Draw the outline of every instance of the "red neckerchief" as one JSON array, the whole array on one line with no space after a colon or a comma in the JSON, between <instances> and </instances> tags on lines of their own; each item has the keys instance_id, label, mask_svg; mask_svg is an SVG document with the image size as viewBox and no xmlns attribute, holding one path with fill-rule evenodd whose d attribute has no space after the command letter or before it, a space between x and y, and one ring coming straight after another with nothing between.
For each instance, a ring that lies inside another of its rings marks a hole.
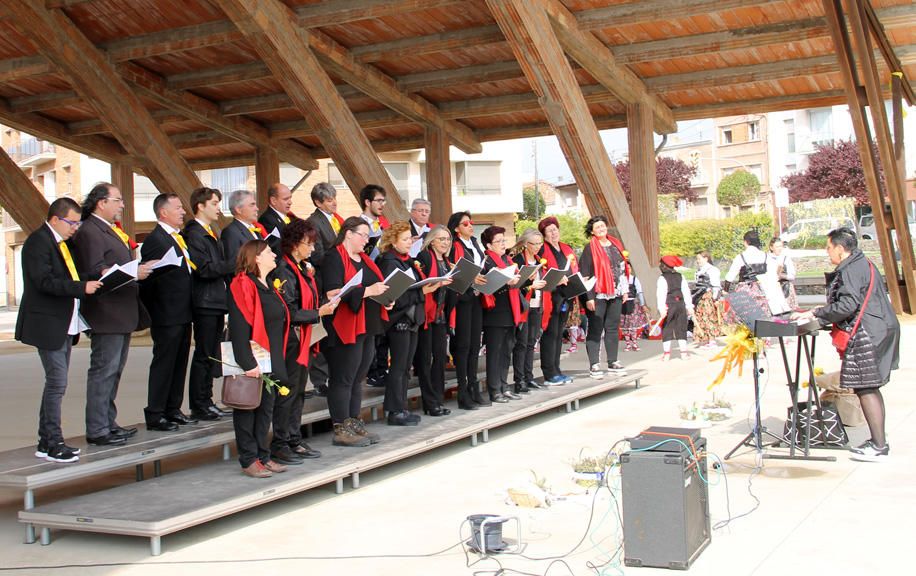
<instances>
[{"instance_id":1,"label":"red neckerchief","mask_svg":"<svg viewBox=\"0 0 916 576\"><path fill-rule=\"evenodd\" d=\"M343 344L353 344L358 336L366 332L365 323L365 307L361 305L358 312L354 313L348 305L340 305L337 309L332 323L339 338ZM342 244L337 246L337 251L341 258L344 268L344 283L348 282L356 273L356 269L348 253ZM380 280L384 278L377 266L365 253L360 253L360 257L364 266L376 275ZM381 308L381 319L388 321L387 310Z\"/></svg>"},{"instance_id":2,"label":"red neckerchief","mask_svg":"<svg viewBox=\"0 0 916 576\"><path fill-rule=\"evenodd\" d=\"M596 293L614 296L616 290L614 273L611 269L611 263L604 246L602 246L598 238L593 236L590 241L590 245L594 271L597 279L594 289ZM622 258L623 247L619 240L609 235L606 237L615 248L620 252Z\"/></svg>"},{"instance_id":3,"label":"red neckerchief","mask_svg":"<svg viewBox=\"0 0 916 576\"><path fill-rule=\"evenodd\" d=\"M386 229L390 226L390 222L388 220L384 215L380 215L378 218L379 225L381 230L385 230Z\"/></svg>"},{"instance_id":4,"label":"red neckerchief","mask_svg":"<svg viewBox=\"0 0 916 576\"><path fill-rule=\"evenodd\" d=\"M300 298L300 307L307 310L316 309L315 295L317 292L313 278L307 274L308 280L302 275L299 267L287 254L284 257L289 266L295 273L299 284ZM309 351L312 328L311 324L299 325L300 349L296 362L303 366L308 366Z\"/></svg>"},{"instance_id":5,"label":"red neckerchief","mask_svg":"<svg viewBox=\"0 0 916 576\"><path fill-rule=\"evenodd\" d=\"M138 246L138 245L131 236L127 234L124 230L121 222L116 219L113 223L115 227L116 227L123 233L127 236L128 240L128 246L131 251L135 250Z\"/></svg>"},{"instance_id":6,"label":"red neckerchief","mask_svg":"<svg viewBox=\"0 0 916 576\"><path fill-rule=\"evenodd\" d=\"M527 314L522 311L520 296L518 290L508 286L508 294L512 311L513 321L516 326L525 321ZM485 254L492 259L496 266L502 269L507 268L509 264L503 260L502 256L488 249ZM484 309L493 309L495 306L495 295L482 294L483 304Z\"/></svg>"},{"instance_id":7,"label":"red neckerchief","mask_svg":"<svg viewBox=\"0 0 916 576\"><path fill-rule=\"evenodd\" d=\"M464 257L465 253L465 248L463 243L460 238L456 237L456 239L453 243L453 261L457 262Z\"/></svg>"},{"instance_id":8,"label":"red neckerchief","mask_svg":"<svg viewBox=\"0 0 916 576\"><path fill-rule=\"evenodd\" d=\"M253 280L246 273L239 273L232 281L230 287L232 295L245 320L252 327L252 339L269 353L270 344L265 325L259 291ZM283 304L286 315L286 324L287 328L284 332L283 350L285 351L288 338L289 311L283 299L274 288L274 292Z\"/></svg>"},{"instance_id":9,"label":"red neckerchief","mask_svg":"<svg viewBox=\"0 0 916 576\"><path fill-rule=\"evenodd\" d=\"M546 331L553 308L552 297L552 293L546 291L542 293L542 329ZM560 242L558 244L561 251L567 259L570 271L574 274L578 272L578 266L573 249L567 244ZM547 260L546 270L555 268L558 269L559 265L552 250L545 241L539 256Z\"/></svg>"},{"instance_id":10,"label":"red neckerchief","mask_svg":"<svg viewBox=\"0 0 916 576\"><path fill-rule=\"evenodd\" d=\"M423 327L425 330L435 319L437 308L437 304L434 292L425 294L424 308L425 314L425 323ZM434 272L438 273L438 267L436 255L431 247L427 249L431 260L429 272L423 270L423 266L419 260L414 260L414 266L421 280L425 280L431 276ZM443 260L448 266L448 261L443 256Z\"/></svg>"},{"instance_id":11,"label":"red neckerchief","mask_svg":"<svg viewBox=\"0 0 916 576\"><path fill-rule=\"evenodd\" d=\"M292 220L290 221L295 220L299 218L291 211L290 211L286 213L286 216Z\"/></svg>"},{"instance_id":12,"label":"red neckerchief","mask_svg":"<svg viewBox=\"0 0 916 576\"><path fill-rule=\"evenodd\" d=\"M394 250L394 253L397 259L398 259L402 262L405 262L410 258L409 253L402 254L396 250Z\"/></svg>"},{"instance_id":13,"label":"red neckerchief","mask_svg":"<svg viewBox=\"0 0 916 576\"><path fill-rule=\"evenodd\" d=\"M260 233L261 238L266 238L268 234L267 233L266 229L263 224L257 221L255 221L250 225L258 229L259 235Z\"/></svg>"},{"instance_id":14,"label":"red neckerchief","mask_svg":"<svg viewBox=\"0 0 916 576\"><path fill-rule=\"evenodd\" d=\"M336 212L332 214L333 218L337 220L338 224L342 227L344 223L344 218L343 218Z\"/></svg>"}]
</instances>

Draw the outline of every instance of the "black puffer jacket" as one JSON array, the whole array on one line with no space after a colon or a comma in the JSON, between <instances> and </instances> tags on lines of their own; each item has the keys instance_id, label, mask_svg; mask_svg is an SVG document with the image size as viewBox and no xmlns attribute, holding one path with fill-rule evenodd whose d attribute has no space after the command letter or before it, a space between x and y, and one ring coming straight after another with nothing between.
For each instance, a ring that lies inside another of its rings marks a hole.
<instances>
[{"instance_id":1,"label":"black puffer jacket","mask_svg":"<svg viewBox=\"0 0 916 576\"><path fill-rule=\"evenodd\" d=\"M900 327L890 303L883 279L875 269L874 285L859 327L848 346L841 370L841 385L850 388L860 388L880 386L889 380L891 370L898 368ZM826 275L828 289L827 304L814 310L814 314L824 326L834 323L843 329L850 330L855 323L870 282L872 265L861 251L856 249L849 257L838 265L835 271ZM865 343L866 338L874 347L875 355L869 352Z\"/></svg>"}]
</instances>

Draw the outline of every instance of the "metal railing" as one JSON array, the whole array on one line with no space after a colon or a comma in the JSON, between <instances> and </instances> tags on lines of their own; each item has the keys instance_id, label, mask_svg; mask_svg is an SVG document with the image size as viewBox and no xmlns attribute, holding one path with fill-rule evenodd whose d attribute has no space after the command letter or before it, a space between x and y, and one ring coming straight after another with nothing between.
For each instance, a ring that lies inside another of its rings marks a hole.
<instances>
[{"instance_id":1,"label":"metal railing","mask_svg":"<svg viewBox=\"0 0 916 576\"><path fill-rule=\"evenodd\" d=\"M7 150L8 154L15 162L19 163L27 160L35 156L43 154L53 154L57 151L55 145L46 141L34 139L30 139L22 142L18 145Z\"/></svg>"}]
</instances>

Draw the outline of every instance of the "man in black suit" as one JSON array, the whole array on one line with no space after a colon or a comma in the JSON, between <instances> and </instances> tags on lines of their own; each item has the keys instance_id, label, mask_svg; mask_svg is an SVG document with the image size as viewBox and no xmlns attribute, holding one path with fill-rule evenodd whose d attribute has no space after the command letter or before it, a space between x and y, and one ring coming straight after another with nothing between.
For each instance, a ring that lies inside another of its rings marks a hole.
<instances>
[{"instance_id":1,"label":"man in black suit","mask_svg":"<svg viewBox=\"0 0 916 576\"><path fill-rule=\"evenodd\" d=\"M195 347L191 362L189 381L189 404L192 418L203 420L214 420L232 412L220 410L213 401L213 378L220 375L220 365L210 358L220 358L220 343L225 321L224 317L228 310L225 278L235 272L235 262L225 258L222 245L213 226L218 220L220 213L221 192L211 188L198 188L191 193L190 202L195 216L185 227L182 234L187 244L191 259L194 263L192 297L193 331Z\"/></svg>"},{"instance_id":2,"label":"man in black suit","mask_svg":"<svg viewBox=\"0 0 916 576\"><path fill-rule=\"evenodd\" d=\"M73 199L65 197L55 200L50 206L46 224L31 233L22 248L22 259L24 290L17 319L15 335L17 340L36 347L45 373L45 380L39 416L38 445L35 455L53 462L73 462L78 460L80 450L65 445L61 425L61 403L67 387L69 363L72 346L85 326L79 316L80 298L95 293L102 283L98 281L81 281L73 259L66 242L80 226L80 207Z\"/></svg>"},{"instance_id":3,"label":"man in black suit","mask_svg":"<svg viewBox=\"0 0 916 576\"><path fill-rule=\"evenodd\" d=\"M280 244L282 232L291 219L289 214L292 203L292 193L288 187L281 183L274 183L268 187L267 193L268 199L268 207L258 216L258 222L262 224L267 234L267 241L278 259L282 256Z\"/></svg>"},{"instance_id":4,"label":"man in black suit","mask_svg":"<svg viewBox=\"0 0 916 576\"><path fill-rule=\"evenodd\" d=\"M80 312L90 327L91 348L90 363L87 375L86 434L88 443L96 445L120 444L137 432L136 428L122 428L116 424L117 409L115 403L120 378L127 360L132 331L145 329L149 324L149 316L139 297L139 287L135 281L111 291L103 291L83 303ZM92 189L83 202L81 218L83 223L71 242L80 278L97 280L115 264L123 265L134 260L129 236L114 224L123 208L124 202L120 191L110 183L99 183ZM149 275L152 262L138 266L138 279L143 280Z\"/></svg>"},{"instance_id":5,"label":"man in black suit","mask_svg":"<svg viewBox=\"0 0 916 576\"><path fill-rule=\"evenodd\" d=\"M234 263L242 245L251 240L258 239L263 239L264 235L256 224L257 212L257 207L254 194L246 190L237 190L229 194L228 201L228 207L233 217L233 221L225 227L220 236L220 241L222 245L225 258ZM227 278L227 286L231 279L234 273Z\"/></svg>"},{"instance_id":6,"label":"man in black suit","mask_svg":"<svg viewBox=\"0 0 916 576\"><path fill-rule=\"evenodd\" d=\"M412 237L416 239L424 239L431 228L429 221L431 213L431 204L429 200L422 198L417 198L412 201L411 206L409 222L410 224Z\"/></svg>"},{"instance_id":7,"label":"man in black suit","mask_svg":"<svg viewBox=\"0 0 916 576\"><path fill-rule=\"evenodd\" d=\"M181 412L190 346L192 314L192 274L196 265L190 257L186 243L180 233L185 214L180 198L175 194L160 194L154 199L153 210L158 220L157 225L147 237L141 248L141 259L145 261L160 260L170 249L183 258L178 266L165 266L155 269L140 285L140 295L151 316L150 334L153 341L153 356L149 370L148 391L148 404L144 411L147 430L175 431L179 425L196 424L197 420L188 417Z\"/></svg>"}]
</instances>

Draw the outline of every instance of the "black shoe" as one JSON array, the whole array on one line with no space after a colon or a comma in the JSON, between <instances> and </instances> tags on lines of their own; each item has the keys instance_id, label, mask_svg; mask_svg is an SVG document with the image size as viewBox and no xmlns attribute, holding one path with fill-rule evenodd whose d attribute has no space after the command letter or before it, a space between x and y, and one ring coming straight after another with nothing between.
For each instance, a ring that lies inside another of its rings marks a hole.
<instances>
[{"instance_id":1,"label":"black shoe","mask_svg":"<svg viewBox=\"0 0 916 576\"><path fill-rule=\"evenodd\" d=\"M35 458L46 458L49 453L49 448L46 442L40 440L34 454ZM81 449L69 446L62 442L61 442L56 445L76 455L80 455L80 450Z\"/></svg>"},{"instance_id":2,"label":"black shoe","mask_svg":"<svg viewBox=\"0 0 916 576\"><path fill-rule=\"evenodd\" d=\"M545 387L535 381L532 380L525 383L526 386L529 391L535 390L539 390L545 388Z\"/></svg>"},{"instance_id":3,"label":"black shoe","mask_svg":"<svg viewBox=\"0 0 916 576\"><path fill-rule=\"evenodd\" d=\"M228 416L232 414L232 410L228 408L224 407L220 407L212 403L208 408L209 412L216 414L219 416Z\"/></svg>"},{"instance_id":4,"label":"black shoe","mask_svg":"<svg viewBox=\"0 0 916 576\"><path fill-rule=\"evenodd\" d=\"M97 446L108 445L118 445L126 443L127 438L123 436L116 436L110 433L100 437L86 437L88 444Z\"/></svg>"},{"instance_id":5,"label":"black shoe","mask_svg":"<svg viewBox=\"0 0 916 576\"><path fill-rule=\"evenodd\" d=\"M377 376L373 377L367 377L367 384L372 387L384 388L386 385L386 376Z\"/></svg>"},{"instance_id":6,"label":"black shoe","mask_svg":"<svg viewBox=\"0 0 916 576\"><path fill-rule=\"evenodd\" d=\"M129 438L137 434L138 430L136 427L132 427L126 428L118 426L113 426L115 427L110 427L110 433L120 437Z\"/></svg>"},{"instance_id":7,"label":"black shoe","mask_svg":"<svg viewBox=\"0 0 916 576\"><path fill-rule=\"evenodd\" d=\"M514 387L514 393L517 394L529 394L530 392L527 385L525 384L515 384Z\"/></svg>"},{"instance_id":8,"label":"black shoe","mask_svg":"<svg viewBox=\"0 0 916 576\"><path fill-rule=\"evenodd\" d=\"M293 452L288 446L285 446L280 449L271 451L270 459L281 464L290 465L300 465L303 463L301 457Z\"/></svg>"},{"instance_id":9,"label":"black shoe","mask_svg":"<svg viewBox=\"0 0 916 576\"><path fill-rule=\"evenodd\" d=\"M387 419L387 424L394 426L418 426L419 420L412 418L410 412L405 410L406 411L394 412L389 412Z\"/></svg>"},{"instance_id":10,"label":"black shoe","mask_svg":"<svg viewBox=\"0 0 916 576\"><path fill-rule=\"evenodd\" d=\"M501 394L498 394L490 396L490 401L494 403L507 403L509 402L509 398L505 395Z\"/></svg>"},{"instance_id":11,"label":"black shoe","mask_svg":"<svg viewBox=\"0 0 916 576\"><path fill-rule=\"evenodd\" d=\"M215 411L208 410L204 412L200 411L195 411L191 410L191 418L201 421L212 421L219 420L221 417L219 413Z\"/></svg>"},{"instance_id":12,"label":"black shoe","mask_svg":"<svg viewBox=\"0 0 916 576\"><path fill-rule=\"evenodd\" d=\"M444 416L450 414L450 411L446 408L440 406L430 409L424 409L424 414L434 417L439 417Z\"/></svg>"},{"instance_id":13,"label":"black shoe","mask_svg":"<svg viewBox=\"0 0 916 576\"><path fill-rule=\"evenodd\" d=\"M179 428L178 424L165 418L166 417L160 417L157 421L153 422L147 422L146 426L147 430L154 431L175 431Z\"/></svg>"},{"instance_id":14,"label":"black shoe","mask_svg":"<svg viewBox=\"0 0 916 576\"><path fill-rule=\"evenodd\" d=\"M59 463L68 463L75 462L79 460L78 454L70 449L64 444L60 442L60 444L50 447L49 451L45 458L47 461Z\"/></svg>"},{"instance_id":15,"label":"black shoe","mask_svg":"<svg viewBox=\"0 0 916 576\"><path fill-rule=\"evenodd\" d=\"M170 422L175 423L181 425L193 425L199 423L196 419L189 417L179 411L168 415L164 418Z\"/></svg>"},{"instance_id":16,"label":"black shoe","mask_svg":"<svg viewBox=\"0 0 916 576\"><path fill-rule=\"evenodd\" d=\"M315 388L315 392L317 396L322 397L327 397L328 390L328 386L325 384L318 384Z\"/></svg>"},{"instance_id":17,"label":"black shoe","mask_svg":"<svg viewBox=\"0 0 916 576\"><path fill-rule=\"evenodd\" d=\"M503 393L503 395L511 400L519 400L522 398L521 395L514 392L510 390L508 390Z\"/></svg>"},{"instance_id":18,"label":"black shoe","mask_svg":"<svg viewBox=\"0 0 916 576\"><path fill-rule=\"evenodd\" d=\"M290 446L291 451L295 454L304 459L315 459L321 457L321 451L311 448L305 441L301 441L294 446Z\"/></svg>"},{"instance_id":19,"label":"black shoe","mask_svg":"<svg viewBox=\"0 0 916 576\"><path fill-rule=\"evenodd\" d=\"M478 410L479 406L475 402L471 401L458 401L458 408L464 410Z\"/></svg>"},{"instance_id":20,"label":"black shoe","mask_svg":"<svg viewBox=\"0 0 916 576\"><path fill-rule=\"evenodd\" d=\"M304 399L308 399L312 398L316 396L315 390L314 389L310 389L303 392L303 397Z\"/></svg>"}]
</instances>

